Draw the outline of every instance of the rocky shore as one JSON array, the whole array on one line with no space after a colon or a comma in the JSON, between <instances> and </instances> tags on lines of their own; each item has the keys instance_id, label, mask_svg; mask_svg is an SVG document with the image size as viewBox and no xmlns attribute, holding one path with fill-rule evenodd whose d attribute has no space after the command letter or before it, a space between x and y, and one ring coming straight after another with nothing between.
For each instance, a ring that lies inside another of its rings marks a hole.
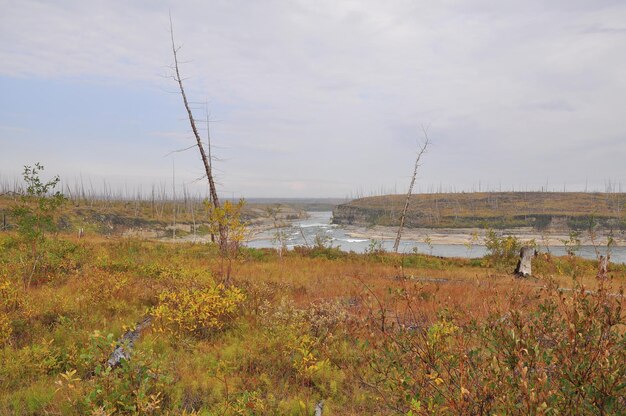
<instances>
[{"instance_id":1,"label":"rocky shore","mask_svg":"<svg viewBox=\"0 0 626 416\"><path fill-rule=\"evenodd\" d=\"M405 228L402 235L402 239L435 244L483 244L487 231L483 228ZM570 241L569 233L555 231L540 233L531 227L497 230L495 231L499 236L514 236L524 242L534 240L538 244L544 246L563 246ZM396 239L397 227L380 226L366 227L348 225L343 227L349 237L377 240L387 240ZM590 245L606 246L608 242L608 232L603 232L593 236L588 233L581 232L578 237L581 245ZM615 246L626 246L626 234L621 232L612 236Z\"/></svg>"}]
</instances>

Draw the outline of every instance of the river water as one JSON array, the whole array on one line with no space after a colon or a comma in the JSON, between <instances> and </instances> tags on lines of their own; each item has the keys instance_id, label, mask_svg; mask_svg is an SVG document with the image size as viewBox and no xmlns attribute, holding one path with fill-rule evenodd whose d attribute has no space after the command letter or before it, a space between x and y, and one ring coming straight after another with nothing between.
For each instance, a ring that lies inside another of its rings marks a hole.
<instances>
[{"instance_id":1,"label":"river water","mask_svg":"<svg viewBox=\"0 0 626 416\"><path fill-rule=\"evenodd\" d=\"M380 244L386 251L391 251L393 247L393 240L373 241L369 239L349 237L342 227L331 223L332 212L328 211L308 212L309 218L292 222L289 227L281 229L284 241L288 249L298 245L313 245L318 241L322 241L326 246L331 245L345 251L353 251L359 253L366 252L374 244ZM399 251L405 253L416 252L445 257L480 258L486 254L486 247L480 244L468 246L463 244L430 244L409 240L401 240ZM280 245L276 237L276 229L256 235L254 239L247 243L248 247L263 248L276 248ZM626 247L612 247L611 252L611 261L617 263L626 263ZM588 259L596 259L596 249L592 246L582 246L576 253L580 256ZM566 254L565 248L561 246L551 246L547 248L542 246L539 250L544 252L548 249L554 255L561 256ZM607 247L600 247L600 251L602 254Z\"/></svg>"}]
</instances>

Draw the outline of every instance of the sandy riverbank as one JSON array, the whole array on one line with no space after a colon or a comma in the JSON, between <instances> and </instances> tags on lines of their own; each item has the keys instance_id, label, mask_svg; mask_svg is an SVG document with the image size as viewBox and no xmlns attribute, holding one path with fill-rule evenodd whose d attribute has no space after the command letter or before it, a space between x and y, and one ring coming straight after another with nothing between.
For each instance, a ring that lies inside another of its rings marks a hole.
<instances>
[{"instance_id":1,"label":"sandy riverbank","mask_svg":"<svg viewBox=\"0 0 626 416\"><path fill-rule=\"evenodd\" d=\"M432 244L482 244L487 233L485 229L477 228L434 229L429 228L404 228L401 239L422 242L428 241ZM517 229L497 230L498 234L504 236L514 236L524 242L535 240L537 244L544 246L564 246L570 238L569 234L562 232L551 232L539 233L534 229L530 227ZM397 227L374 226L369 228L352 226L343 226L347 236L354 238L360 238L378 240L391 240L396 238ZM588 233L580 232L580 245L606 245L608 241L608 232L599 232L593 239ZM620 232L613 236L615 246L626 246L626 234Z\"/></svg>"}]
</instances>

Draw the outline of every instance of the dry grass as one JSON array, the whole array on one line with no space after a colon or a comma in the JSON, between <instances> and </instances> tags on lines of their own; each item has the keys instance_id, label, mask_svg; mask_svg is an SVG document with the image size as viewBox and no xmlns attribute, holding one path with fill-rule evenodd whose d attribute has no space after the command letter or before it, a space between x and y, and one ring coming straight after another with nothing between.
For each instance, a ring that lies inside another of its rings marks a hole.
<instances>
[{"instance_id":1,"label":"dry grass","mask_svg":"<svg viewBox=\"0 0 626 416\"><path fill-rule=\"evenodd\" d=\"M62 237L45 248L52 255L28 291L14 285L24 266L18 261L21 245L11 234L0 237L0 277L11 284L19 301L12 304L3 293L3 311L9 318L13 330L0 352L0 414L82 414L113 410L118 414L193 414L310 414L317 401L325 399L325 414L400 414L406 410L401 403L386 403L380 396L395 378L382 383L375 362L415 359L398 353L387 341L400 342L406 336L431 333L438 328L465 328L519 311L523 316L534 312L547 295L546 286L574 287L573 276L587 288L596 288L594 263L574 258L537 259L535 266L538 279L515 279L509 267L493 268L487 260L444 259L415 254L401 256L383 253L360 255L322 248L293 250L280 257L275 250L244 249L234 265L234 284L246 294L245 304L218 330L173 336L151 329L144 332L131 360L119 369L107 370L103 367L116 339L159 303L159 293L205 288L219 279L220 262L215 246L159 243L140 240ZM614 287L626 282L626 268L612 269ZM427 377L423 369L415 369L412 377ZM441 376L445 385L455 386L457 381ZM409 342L421 343L419 336ZM382 396L395 397L390 391Z\"/></svg>"}]
</instances>

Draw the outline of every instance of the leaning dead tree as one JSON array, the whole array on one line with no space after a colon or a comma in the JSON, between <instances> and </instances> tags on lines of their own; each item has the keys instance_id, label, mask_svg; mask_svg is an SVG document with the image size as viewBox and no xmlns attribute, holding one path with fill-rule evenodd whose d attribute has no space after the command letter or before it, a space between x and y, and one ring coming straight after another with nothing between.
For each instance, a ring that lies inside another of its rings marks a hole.
<instances>
[{"instance_id":1,"label":"leaning dead tree","mask_svg":"<svg viewBox=\"0 0 626 416\"><path fill-rule=\"evenodd\" d=\"M416 158L413 172L411 180L407 194L404 206L400 219L400 224L397 233L393 248L394 252L397 253L398 251L403 229L408 208L413 189L416 179L418 169L420 165L420 161L422 156L426 151L429 144L429 139L426 128L422 127L423 132L425 137L425 141L423 143L420 147Z\"/></svg>"},{"instance_id":2,"label":"leaning dead tree","mask_svg":"<svg viewBox=\"0 0 626 416\"><path fill-rule=\"evenodd\" d=\"M175 46L172 20L170 14L170 29L172 49L174 60L174 72L173 79L177 82L189 120L204 167L209 187L210 196L209 200L215 209L220 208L220 204L216 189L214 178L212 172L212 166L209 158L206 153L192 112L186 95L179 69L178 56L178 52L180 48ZM221 222L218 226L219 241L220 251L225 252L228 248L228 233L225 226Z\"/></svg>"}]
</instances>

